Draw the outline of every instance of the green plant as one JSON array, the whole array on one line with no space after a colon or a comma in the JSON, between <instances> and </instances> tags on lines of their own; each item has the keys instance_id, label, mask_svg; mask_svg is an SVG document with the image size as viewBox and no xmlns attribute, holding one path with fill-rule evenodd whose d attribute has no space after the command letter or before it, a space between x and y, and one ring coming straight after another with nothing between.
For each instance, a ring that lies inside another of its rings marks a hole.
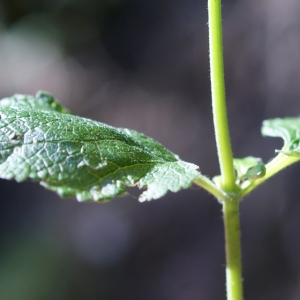
<instances>
[{"instance_id":1,"label":"green plant","mask_svg":"<svg viewBox=\"0 0 300 300\"><path fill-rule=\"evenodd\" d=\"M59 105L55 98L41 91L35 96L17 95L0 101L0 137L1 141L0 158L0 178L22 181L31 178L64 197L76 197L80 201L106 201L116 196L126 193L126 186L136 186L147 189L140 196L141 201L160 198L169 190L176 192L183 188L187 188L193 183L202 187L216 197L223 207L226 243L227 299L234 300L242 299L242 280L239 217L239 202L256 187L284 168L300 160L300 118L272 119L263 122L262 135L282 138L284 142L283 148L277 152L277 156L265 165L259 158L253 157L234 159L232 155L229 131L227 122L223 65L221 19L221 0L209 0L209 24L212 98L214 122L221 175L215 177L211 180L199 172L196 165L182 161L179 157L167 150L157 142L133 130L116 128L100 123L71 115Z\"/></svg>"}]
</instances>

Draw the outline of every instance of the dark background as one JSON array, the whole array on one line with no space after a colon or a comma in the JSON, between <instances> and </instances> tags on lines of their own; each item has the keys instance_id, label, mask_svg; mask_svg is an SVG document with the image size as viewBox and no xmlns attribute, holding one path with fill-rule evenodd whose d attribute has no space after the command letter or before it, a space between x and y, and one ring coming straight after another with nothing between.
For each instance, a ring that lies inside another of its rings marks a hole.
<instances>
[{"instance_id":1,"label":"dark background","mask_svg":"<svg viewBox=\"0 0 300 300\"><path fill-rule=\"evenodd\" d=\"M207 2L203 0L53 0L0 0L0 98L19 93L35 94L40 89L49 91L75 114L101 121L115 126L132 128L155 138L183 159L199 165L202 173L212 176L219 173L212 126L208 56ZM225 299L225 261L222 217L220 204L203 190L195 187L175 194L169 193L163 199L142 204L137 201L134 190L131 196L117 198L106 204L82 204L72 200L63 200L37 184L0 181L0 300L73 300L90 299L113 300L174 300ZM296 0L228 0L223 2L224 48L228 109L233 147L235 157L259 156L266 162L274 156L274 149L281 148L281 140L261 138L260 129L262 119L300 115L300 2ZM287 169L256 190L241 203L241 213L245 300L287 299L296 300L300 298L300 166L295 165Z\"/></svg>"}]
</instances>

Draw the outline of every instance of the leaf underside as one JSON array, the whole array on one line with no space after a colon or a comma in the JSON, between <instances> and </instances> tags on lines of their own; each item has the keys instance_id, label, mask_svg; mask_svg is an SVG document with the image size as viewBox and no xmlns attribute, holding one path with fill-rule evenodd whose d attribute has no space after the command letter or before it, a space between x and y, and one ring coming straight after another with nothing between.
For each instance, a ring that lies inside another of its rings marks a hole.
<instances>
[{"instance_id":1,"label":"leaf underside","mask_svg":"<svg viewBox=\"0 0 300 300\"><path fill-rule=\"evenodd\" d=\"M29 179L40 182L44 186L64 197L75 197L80 201L90 200L103 201L126 193L126 187L136 186L147 189L140 196L141 201L161 198L168 190L175 192L188 187L200 176L196 165L181 160L157 142L135 131L127 129L118 129L102 123L71 115L50 95L40 91L35 97L18 95L0 100L0 177L6 179L14 179L19 182Z\"/></svg>"},{"instance_id":2,"label":"leaf underside","mask_svg":"<svg viewBox=\"0 0 300 300\"><path fill-rule=\"evenodd\" d=\"M300 159L300 118L288 118L280 118L272 119L264 121L261 131L264 136L275 137L281 137L284 141L284 145L281 151L288 156L299 157Z\"/></svg>"}]
</instances>

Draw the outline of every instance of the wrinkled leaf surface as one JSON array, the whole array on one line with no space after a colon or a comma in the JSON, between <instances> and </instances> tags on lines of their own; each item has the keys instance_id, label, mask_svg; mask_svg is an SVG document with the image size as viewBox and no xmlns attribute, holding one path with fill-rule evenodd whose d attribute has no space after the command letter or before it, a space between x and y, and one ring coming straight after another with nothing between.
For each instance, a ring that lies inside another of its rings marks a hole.
<instances>
[{"instance_id":1,"label":"wrinkled leaf surface","mask_svg":"<svg viewBox=\"0 0 300 300\"><path fill-rule=\"evenodd\" d=\"M140 201L161 198L168 190L176 192L183 188L189 187L200 174L197 170L198 166L183 161L152 139L132 130L114 128L108 125L87 119L71 115L58 103L54 97L46 93L39 92L36 97L19 95L0 100L0 177L6 179L14 179L20 182L29 179L40 182L44 186L56 192L63 197L77 197L79 201L90 200L107 200L119 195L126 193L126 187L135 186L146 189L140 197Z\"/></svg>"}]
</instances>

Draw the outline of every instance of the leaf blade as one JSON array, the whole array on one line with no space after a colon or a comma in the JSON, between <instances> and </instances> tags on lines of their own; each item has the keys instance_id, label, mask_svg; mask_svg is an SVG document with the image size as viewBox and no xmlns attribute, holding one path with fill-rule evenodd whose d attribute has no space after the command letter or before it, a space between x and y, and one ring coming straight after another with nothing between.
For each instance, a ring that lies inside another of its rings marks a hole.
<instances>
[{"instance_id":1,"label":"leaf blade","mask_svg":"<svg viewBox=\"0 0 300 300\"><path fill-rule=\"evenodd\" d=\"M277 151L282 152L288 156L300 157L300 118L293 118L290 117L286 118L277 118L264 121L261 130L263 136L275 137L279 137L283 139L284 145L282 149Z\"/></svg>"},{"instance_id":2,"label":"leaf blade","mask_svg":"<svg viewBox=\"0 0 300 300\"><path fill-rule=\"evenodd\" d=\"M135 131L126 129L117 129L105 124L71 115L57 103L55 98L45 93L39 93L36 97L19 95L0 101L0 177L6 179L14 179L18 181L29 179L40 182L44 186L62 196L75 197L80 201L90 200L105 201L126 192L126 187L135 185L149 189L140 196L142 200L156 199L164 195L168 190L175 191L190 186L200 173L195 170L199 167L184 162L157 142Z\"/></svg>"}]
</instances>

